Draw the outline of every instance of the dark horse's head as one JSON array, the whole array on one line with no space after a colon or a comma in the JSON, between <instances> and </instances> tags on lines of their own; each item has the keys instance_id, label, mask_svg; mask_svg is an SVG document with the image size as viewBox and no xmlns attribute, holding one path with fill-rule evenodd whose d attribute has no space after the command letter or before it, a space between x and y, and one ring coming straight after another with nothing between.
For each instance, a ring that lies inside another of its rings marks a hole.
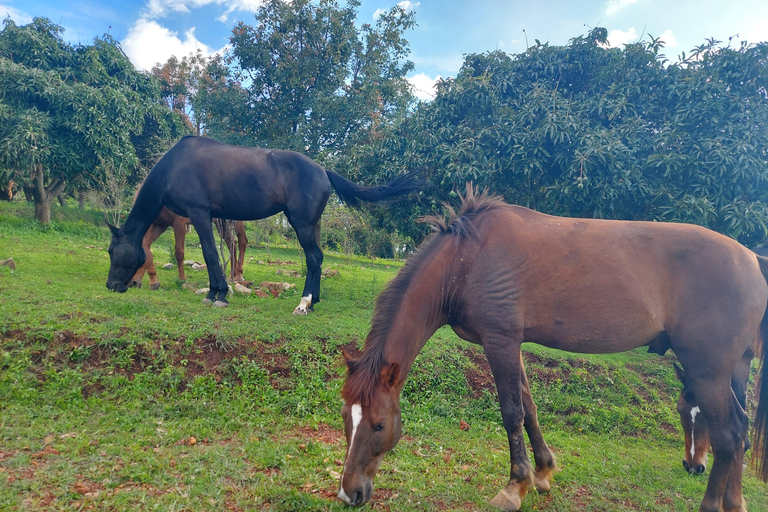
<instances>
[{"instance_id":1,"label":"dark horse's head","mask_svg":"<svg viewBox=\"0 0 768 512\"><path fill-rule=\"evenodd\" d=\"M342 410L345 432L347 440L347 452L338 497L349 505L357 506L367 502L371 497L373 490L373 479L385 454L395 447L401 435L402 424L397 383L400 369L398 363L386 364L373 375L359 379L362 370L356 371L356 363L345 353L349 374L343 393L346 402Z\"/></svg>"},{"instance_id":2,"label":"dark horse's head","mask_svg":"<svg viewBox=\"0 0 768 512\"><path fill-rule=\"evenodd\" d=\"M107 223L112 233L112 240L108 251L110 258L110 267L106 284L108 289L122 293L127 290L129 283L136 272L144 263L146 258L144 251L140 244L136 244L130 241L119 228Z\"/></svg>"}]
</instances>

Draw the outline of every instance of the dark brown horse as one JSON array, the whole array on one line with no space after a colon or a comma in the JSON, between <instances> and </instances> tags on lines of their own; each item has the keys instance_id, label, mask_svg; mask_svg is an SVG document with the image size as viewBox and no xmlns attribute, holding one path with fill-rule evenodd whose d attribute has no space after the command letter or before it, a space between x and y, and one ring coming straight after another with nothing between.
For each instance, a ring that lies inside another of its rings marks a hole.
<instances>
[{"instance_id":1,"label":"dark brown horse","mask_svg":"<svg viewBox=\"0 0 768 512\"><path fill-rule=\"evenodd\" d=\"M188 218L177 215L168 209L164 207L147 231L142 241L146 259L144 263L137 271L129 283L129 287L141 287L142 279L146 273L149 277L151 290L156 290L160 288L160 284L155 267L151 246L170 226L173 230L174 234L175 257L180 281L186 281L184 265L186 230L191 223ZM214 223L230 253L230 281L235 282L244 282L243 273L244 255L248 242L243 221L234 222L235 237L229 227L230 222L219 219L214 219Z\"/></svg>"},{"instance_id":2,"label":"dark brown horse","mask_svg":"<svg viewBox=\"0 0 768 512\"><path fill-rule=\"evenodd\" d=\"M110 225L112 240L109 250L110 267L106 285L112 291L125 292L132 277L146 259L140 243L148 229L163 207L190 219L200 238L204 258L209 272L210 290L203 302L226 306L227 283L220 266L211 224L213 218L251 220L265 218L283 211L294 230L306 256L307 274L302 300L293 313L306 314L319 300L322 254L319 244L319 221L333 187L342 201L354 207L361 201L370 202L380 201L418 190L422 184L410 174L403 175L386 185L371 187L360 186L332 171L326 170L304 155L295 152L226 145L204 137L185 137L170 149L148 173L125 223L120 229Z\"/></svg>"},{"instance_id":3,"label":"dark brown horse","mask_svg":"<svg viewBox=\"0 0 768 512\"><path fill-rule=\"evenodd\" d=\"M522 430L536 424L536 410L528 388L519 348L525 341L573 352L609 353L668 343L679 359L708 426L714 460L700 512L746 511L741 491L742 463L749 419L731 388L731 379L741 361L748 357L755 338L768 336L766 309L768 302L768 262L727 237L694 225L564 218L549 216L467 191L460 214L447 222L431 219L438 232L420 248L378 298L371 328L360 360L347 359L349 374L342 391L347 453L338 497L354 506L371 499L374 476L385 453L394 447L401 435L400 391L419 351L440 325L450 325L461 338L482 345L493 373L510 449L511 467L509 483L490 503L504 510L520 510L522 499L532 485L547 490L556 463L541 440L534 443L535 472L528 459ZM753 442L763 480L768 479L766 431L768 412L768 370L763 366Z\"/></svg>"}]
</instances>

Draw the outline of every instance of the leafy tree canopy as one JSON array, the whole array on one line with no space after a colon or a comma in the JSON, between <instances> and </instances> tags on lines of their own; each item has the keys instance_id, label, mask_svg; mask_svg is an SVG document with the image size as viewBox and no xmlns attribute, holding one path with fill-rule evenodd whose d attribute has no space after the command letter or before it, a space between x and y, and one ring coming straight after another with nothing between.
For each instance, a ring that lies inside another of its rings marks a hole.
<instances>
[{"instance_id":1,"label":"leafy tree canopy","mask_svg":"<svg viewBox=\"0 0 768 512\"><path fill-rule=\"evenodd\" d=\"M626 45L623 49L605 48L606 30L599 28L560 47L538 42L522 54L510 55L500 51L467 55L458 77L439 82L435 101L421 104L412 115L382 138L355 149L352 164L367 173L389 173L408 164L412 167L422 165L430 168L435 201L400 213L400 221L433 210L440 200L452 201L467 180L505 196L507 201L550 213L571 216L692 222L706 226L752 245L768 235L768 43L744 44L735 49L710 39L676 63L669 63L661 53L664 42L658 39Z\"/></svg>"},{"instance_id":2,"label":"leafy tree canopy","mask_svg":"<svg viewBox=\"0 0 768 512\"><path fill-rule=\"evenodd\" d=\"M108 35L95 39L92 45L69 46L63 39L61 27L44 18L36 18L29 24L22 27L7 19L0 34L0 166L7 177L10 173L35 199L37 219L46 222L50 219L50 202L69 183L92 183L107 171L125 175L139 167L143 158L151 159L158 141L178 138L184 130L180 119L160 103L160 86L152 77L136 71L115 40Z\"/></svg>"},{"instance_id":3,"label":"leafy tree canopy","mask_svg":"<svg viewBox=\"0 0 768 512\"><path fill-rule=\"evenodd\" d=\"M414 14L397 6L381 15L374 26L369 24L355 26L359 1L348 0L343 7L335 0L295 0L291 2L267 0L255 15L256 23L252 26L241 22L233 29L231 61L239 73L238 78L246 93L246 108L228 112L235 130L210 134L228 140L250 138L252 145L298 150L315 157L323 151L336 152L369 137L384 123L403 113L413 99L405 76L414 66L408 59L409 45L402 35L415 24ZM220 114L212 117L228 117Z\"/></svg>"}]
</instances>

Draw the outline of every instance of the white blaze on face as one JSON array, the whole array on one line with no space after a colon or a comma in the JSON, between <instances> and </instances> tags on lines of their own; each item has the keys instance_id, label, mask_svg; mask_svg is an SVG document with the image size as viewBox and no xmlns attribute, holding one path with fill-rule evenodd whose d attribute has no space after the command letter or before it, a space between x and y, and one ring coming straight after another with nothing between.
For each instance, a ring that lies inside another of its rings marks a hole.
<instances>
[{"instance_id":1,"label":"white blaze on face","mask_svg":"<svg viewBox=\"0 0 768 512\"><path fill-rule=\"evenodd\" d=\"M349 458L353 445L357 428L362 419L362 409L360 404L355 404L351 407L352 425L352 431L342 474L340 481L340 490L337 496L348 505L352 505L352 501L343 489L343 479L346 468L346 464Z\"/></svg>"},{"instance_id":2,"label":"white blaze on face","mask_svg":"<svg viewBox=\"0 0 768 512\"><path fill-rule=\"evenodd\" d=\"M690 451L691 457L695 457L695 450L694 433L693 428L695 425L696 416L700 411L700 407L696 406L691 409L692 430L691 435L691 444Z\"/></svg>"}]
</instances>

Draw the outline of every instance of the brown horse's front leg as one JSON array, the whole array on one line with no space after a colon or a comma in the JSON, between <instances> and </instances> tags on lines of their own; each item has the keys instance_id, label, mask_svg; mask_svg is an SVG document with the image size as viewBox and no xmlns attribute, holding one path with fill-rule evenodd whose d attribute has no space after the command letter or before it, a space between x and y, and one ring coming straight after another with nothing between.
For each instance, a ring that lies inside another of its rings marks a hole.
<instances>
[{"instance_id":1,"label":"brown horse's front leg","mask_svg":"<svg viewBox=\"0 0 768 512\"><path fill-rule=\"evenodd\" d=\"M536 468L533 479L538 492L543 493L550 491L552 476L559 470L557 466L555 457L547 445L544 439L538 423L537 414L537 408L531 394L526 372L523 364L522 353L520 353L521 380L522 386L522 400L525 413L524 423L524 427L528 435L533 452Z\"/></svg>"},{"instance_id":2,"label":"brown horse's front leg","mask_svg":"<svg viewBox=\"0 0 768 512\"><path fill-rule=\"evenodd\" d=\"M523 430L526 413L523 405L522 378L524 372L521 362L519 343L504 341L489 342L484 339L483 344L495 381L499 398L503 423L508 436L511 464L510 479L507 485L491 500L490 504L504 511L516 511L521 509L523 499L534 482L533 473L524 442Z\"/></svg>"}]
</instances>

